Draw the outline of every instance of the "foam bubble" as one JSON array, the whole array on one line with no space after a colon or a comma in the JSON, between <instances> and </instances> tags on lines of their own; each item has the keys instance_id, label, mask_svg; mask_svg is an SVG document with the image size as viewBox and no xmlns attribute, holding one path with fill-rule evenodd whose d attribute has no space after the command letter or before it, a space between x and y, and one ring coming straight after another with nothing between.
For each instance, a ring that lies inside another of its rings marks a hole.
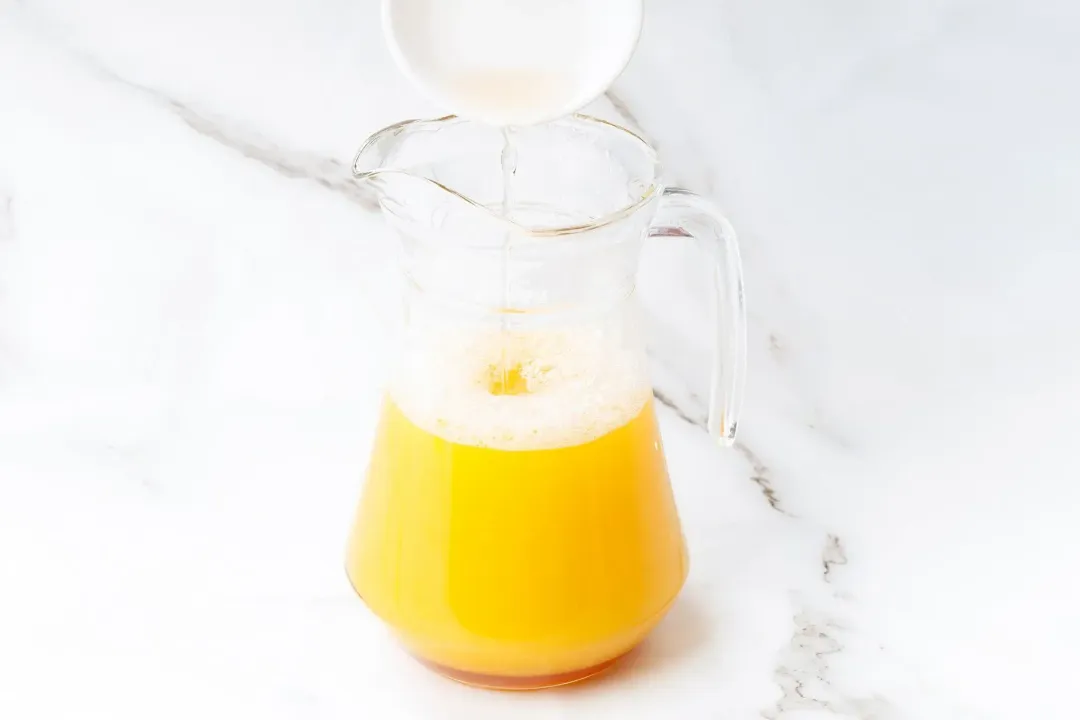
<instances>
[{"instance_id":1,"label":"foam bubble","mask_svg":"<svg viewBox=\"0 0 1080 720\"><path fill-rule=\"evenodd\" d=\"M624 348L599 330L529 332L433 333L409 341L390 388L391 396L402 412L421 428L455 443L509 450L549 449L586 443L635 419L652 394L641 353ZM500 370L510 368L505 377Z\"/></svg>"}]
</instances>

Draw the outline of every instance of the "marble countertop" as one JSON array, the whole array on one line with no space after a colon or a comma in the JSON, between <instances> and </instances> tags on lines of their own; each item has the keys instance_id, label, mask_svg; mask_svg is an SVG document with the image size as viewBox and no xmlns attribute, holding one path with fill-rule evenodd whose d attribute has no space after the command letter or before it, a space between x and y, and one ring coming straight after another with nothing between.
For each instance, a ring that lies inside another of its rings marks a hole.
<instances>
[{"instance_id":1,"label":"marble countertop","mask_svg":"<svg viewBox=\"0 0 1080 720\"><path fill-rule=\"evenodd\" d=\"M691 247L652 247L641 284L665 443L694 566L678 605L632 664L596 682L533 695L472 691L428 673L403 654L351 593L341 571L343 547L374 422L381 285L392 260L384 232L356 201L346 167L366 134L398 119L436 114L396 73L380 41L375 0L0 0L0 718L598 718L954 720L1075 718L1074 675L1080 664L1080 460L1073 447L1080 428L1080 90L1080 8L1067 0L650 1L640 52L596 111L635 126L657 146L674 181L717 200L741 234L750 312L750 380L738 448L722 452L703 432L705 287Z\"/></svg>"}]
</instances>

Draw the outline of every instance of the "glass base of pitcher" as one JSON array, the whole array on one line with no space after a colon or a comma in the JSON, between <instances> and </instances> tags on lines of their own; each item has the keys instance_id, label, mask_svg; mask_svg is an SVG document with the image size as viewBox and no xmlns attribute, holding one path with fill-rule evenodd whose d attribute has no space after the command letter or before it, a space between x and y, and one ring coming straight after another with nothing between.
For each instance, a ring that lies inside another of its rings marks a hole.
<instances>
[{"instance_id":1,"label":"glass base of pitcher","mask_svg":"<svg viewBox=\"0 0 1080 720\"><path fill-rule=\"evenodd\" d=\"M546 689L576 683L596 676L612 668L621 660L634 651L633 650L606 661L586 668L562 673L531 676L506 676L486 674L460 670L429 661L414 655L418 661L428 668L447 678L469 686L487 689L510 691L524 691Z\"/></svg>"}]
</instances>

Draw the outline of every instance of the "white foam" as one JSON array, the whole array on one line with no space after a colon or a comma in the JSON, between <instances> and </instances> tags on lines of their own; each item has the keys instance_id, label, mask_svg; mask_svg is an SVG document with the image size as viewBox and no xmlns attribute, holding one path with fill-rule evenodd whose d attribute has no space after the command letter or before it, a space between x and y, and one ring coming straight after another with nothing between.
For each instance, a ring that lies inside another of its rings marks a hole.
<instances>
[{"instance_id":1,"label":"white foam","mask_svg":"<svg viewBox=\"0 0 1080 720\"><path fill-rule=\"evenodd\" d=\"M507 450L549 449L586 443L635 419L652 394L641 353L615 344L601 331L571 331L502 332L492 331L469 335L458 332L432 333L409 341L390 388L392 399L411 421L427 431L456 443ZM518 394L492 394L491 387L503 362L516 368L528 391Z\"/></svg>"}]
</instances>

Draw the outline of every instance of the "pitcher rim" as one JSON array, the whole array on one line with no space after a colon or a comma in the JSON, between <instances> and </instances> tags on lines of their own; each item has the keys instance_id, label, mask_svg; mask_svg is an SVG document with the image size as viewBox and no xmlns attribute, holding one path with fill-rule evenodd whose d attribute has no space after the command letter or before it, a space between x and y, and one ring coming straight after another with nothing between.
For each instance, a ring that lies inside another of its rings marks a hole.
<instances>
[{"instance_id":1,"label":"pitcher rim","mask_svg":"<svg viewBox=\"0 0 1080 720\"><path fill-rule=\"evenodd\" d=\"M408 171L389 168L377 168L361 172L356 169L363 153L386 132L399 130L412 125L442 123L457 120L472 122L465 118L452 114L430 119L410 119L391 124L373 133L354 155L351 170L354 180L365 180L380 175L395 174L406 175L431 184L457 197L500 222L512 226L516 233L539 238L567 236L602 228L632 215L661 192L662 187L659 181L660 169L657 153L647 141L637 133L616 123L582 113L576 113L554 121L559 122L568 119L605 126L630 136L648 153L653 165L653 175L650 183L631 203L589 222L552 228L537 228L525 226L501 215L484 205L434 179L416 175Z\"/></svg>"}]
</instances>

